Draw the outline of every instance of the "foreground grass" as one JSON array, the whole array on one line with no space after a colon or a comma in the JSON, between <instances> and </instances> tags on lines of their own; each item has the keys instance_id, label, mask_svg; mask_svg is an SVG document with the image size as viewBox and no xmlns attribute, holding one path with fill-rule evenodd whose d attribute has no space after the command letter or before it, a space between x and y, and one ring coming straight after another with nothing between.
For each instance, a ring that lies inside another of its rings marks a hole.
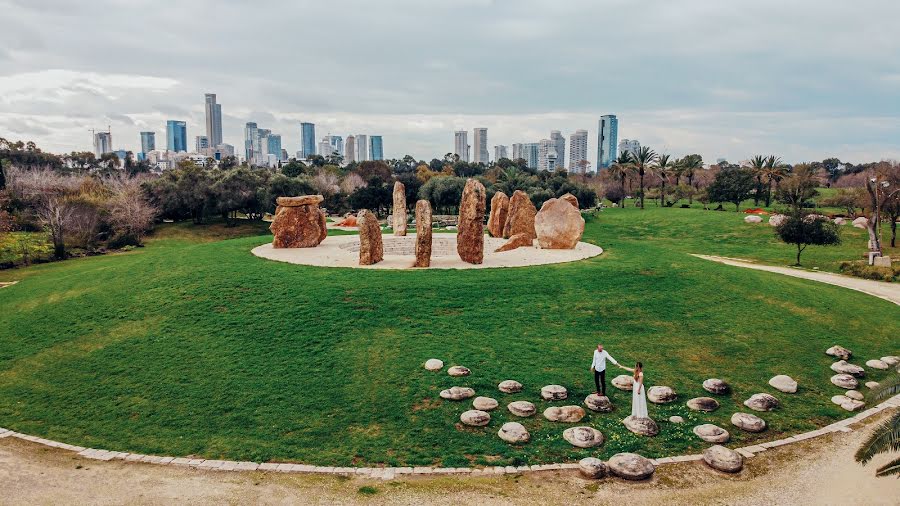
<instances>
[{"instance_id":1,"label":"foreground grass","mask_svg":"<svg viewBox=\"0 0 900 506\"><path fill-rule=\"evenodd\" d=\"M773 391L765 383L774 374L790 374L802 385L797 395L778 394L784 407L764 416L771 429L759 437L732 430L736 445L817 427L846 414L831 403L830 361L822 351L836 342L853 349L859 361L897 352L900 312L896 305L837 287L717 264L691 257L690 253L718 254L789 264L791 247L774 242L770 227L743 224L742 215L682 209L608 210L589 220L584 238L607 249L601 257L575 263L529 268L458 271L384 271L303 267L258 259L249 250L269 238L258 236L213 242L195 242L184 227L136 252L31 267L19 284L0 290L0 426L86 446L136 452L335 465L444 465L540 463L635 450L651 456L693 451L705 446L689 432L696 423L713 422L730 429L729 418L752 393ZM649 407L663 432L657 438L639 438L626 431L620 421L630 410L630 394L611 389L616 412L589 416L583 423L603 430L609 441L597 451L575 450L561 438L565 426L537 418L521 420L532 433L532 443L519 447L506 445L495 434L502 422L516 419L504 409L509 400L532 400L541 411L551 404L539 400L540 386L556 382L570 388L570 403L577 404L593 389L589 368L592 349L599 339L624 363L644 361L648 384L672 385L681 396L675 405ZM471 405L441 401L437 392L457 383L502 401L487 429L466 429L458 426L459 414ZM730 381L734 391L713 414L687 411L684 400L705 394L699 384L710 376ZM431 356L472 368L473 376L458 379L424 371L420 365ZM837 248L810 249L804 260L824 268L858 249L849 243ZM524 393L509 396L496 391L496 383L515 378L527 386ZM689 421L679 426L665 421L673 413ZM876 381L890 373L870 373Z\"/></svg>"}]
</instances>

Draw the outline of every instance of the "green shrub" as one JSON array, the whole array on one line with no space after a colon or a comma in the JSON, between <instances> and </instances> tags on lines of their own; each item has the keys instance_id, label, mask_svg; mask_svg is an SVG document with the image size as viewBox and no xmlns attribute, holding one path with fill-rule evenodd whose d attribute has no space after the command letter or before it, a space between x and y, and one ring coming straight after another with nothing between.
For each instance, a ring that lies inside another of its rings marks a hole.
<instances>
[{"instance_id":1,"label":"green shrub","mask_svg":"<svg viewBox=\"0 0 900 506\"><path fill-rule=\"evenodd\" d=\"M864 261L845 261L840 264L840 269L842 273L856 277L873 280L891 282L900 282L900 265L895 265L891 267L882 267L870 266Z\"/></svg>"}]
</instances>

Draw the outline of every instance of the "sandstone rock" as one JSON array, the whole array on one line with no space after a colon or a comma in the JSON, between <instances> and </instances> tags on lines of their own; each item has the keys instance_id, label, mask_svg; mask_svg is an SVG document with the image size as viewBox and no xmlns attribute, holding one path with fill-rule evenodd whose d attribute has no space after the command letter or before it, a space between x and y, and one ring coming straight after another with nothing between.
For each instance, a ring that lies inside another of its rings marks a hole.
<instances>
[{"instance_id":1,"label":"sandstone rock","mask_svg":"<svg viewBox=\"0 0 900 506\"><path fill-rule=\"evenodd\" d=\"M753 395L742 404L756 411L770 411L776 408L780 405L778 399L771 395L766 393L758 393Z\"/></svg>"},{"instance_id":2,"label":"sandstone rock","mask_svg":"<svg viewBox=\"0 0 900 506\"><path fill-rule=\"evenodd\" d=\"M521 424L517 422L508 422L503 424L503 425L498 432L498 436L503 440L510 443L517 444L528 442L530 439L530 435L526 428Z\"/></svg>"},{"instance_id":3,"label":"sandstone rock","mask_svg":"<svg viewBox=\"0 0 900 506\"><path fill-rule=\"evenodd\" d=\"M846 225L847 221L842 217L837 217L833 219L833 221L834 223L840 226Z\"/></svg>"},{"instance_id":4,"label":"sandstone rock","mask_svg":"<svg viewBox=\"0 0 900 506\"><path fill-rule=\"evenodd\" d=\"M443 390L439 393L440 397L444 399L457 401L467 399L472 397L476 394L473 389L466 387L462 387L454 386L450 388Z\"/></svg>"},{"instance_id":5,"label":"sandstone rock","mask_svg":"<svg viewBox=\"0 0 900 506\"><path fill-rule=\"evenodd\" d=\"M862 393L856 390L849 390L844 394L849 398L855 400L861 401L865 398L864 397Z\"/></svg>"},{"instance_id":6,"label":"sandstone rock","mask_svg":"<svg viewBox=\"0 0 900 506\"><path fill-rule=\"evenodd\" d=\"M732 415L731 419L731 423L737 427L748 432L752 432L756 433L764 431L766 428L766 422L762 419L752 414L737 412Z\"/></svg>"},{"instance_id":7,"label":"sandstone rock","mask_svg":"<svg viewBox=\"0 0 900 506\"><path fill-rule=\"evenodd\" d=\"M865 383L865 386L870 389L873 389L879 386L880 384L877 382L873 381L869 381Z\"/></svg>"},{"instance_id":8,"label":"sandstone rock","mask_svg":"<svg viewBox=\"0 0 900 506\"><path fill-rule=\"evenodd\" d=\"M787 375L776 375L768 381L769 385L778 390L785 393L796 393L798 386L797 382Z\"/></svg>"},{"instance_id":9,"label":"sandstone rock","mask_svg":"<svg viewBox=\"0 0 900 506\"><path fill-rule=\"evenodd\" d=\"M491 200L489 217L487 225L488 233L493 237L498 238L503 236L503 230L506 222L509 209L509 198L504 192L496 192Z\"/></svg>"},{"instance_id":10,"label":"sandstone rock","mask_svg":"<svg viewBox=\"0 0 900 506\"><path fill-rule=\"evenodd\" d=\"M576 197L570 193L567 193L558 198L561 200L563 200L569 203L576 209L580 209L579 204L577 197Z\"/></svg>"},{"instance_id":11,"label":"sandstone rock","mask_svg":"<svg viewBox=\"0 0 900 506\"><path fill-rule=\"evenodd\" d=\"M335 224L336 226L343 227L357 227L358 225L357 217L351 214L347 216L341 221Z\"/></svg>"},{"instance_id":12,"label":"sandstone rock","mask_svg":"<svg viewBox=\"0 0 900 506\"><path fill-rule=\"evenodd\" d=\"M580 474L586 478L591 479L598 479L606 477L609 471L606 463L599 459L592 457L588 457L580 460L579 463L578 462Z\"/></svg>"},{"instance_id":13,"label":"sandstone rock","mask_svg":"<svg viewBox=\"0 0 900 506\"><path fill-rule=\"evenodd\" d=\"M608 466L611 473L616 476L629 480L641 480L649 478L655 472L655 467L650 460L637 454L631 453L618 453L608 460Z\"/></svg>"},{"instance_id":14,"label":"sandstone rock","mask_svg":"<svg viewBox=\"0 0 900 506\"><path fill-rule=\"evenodd\" d=\"M437 371L443 368L444 365L442 360L432 358L426 361L424 365L425 369L432 371Z\"/></svg>"},{"instance_id":15,"label":"sandstone rock","mask_svg":"<svg viewBox=\"0 0 900 506\"><path fill-rule=\"evenodd\" d=\"M523 385L517 381L513 380L503 380L498 386L499 390L504 393L517 393L522 391Z\"/></svg>"},{"instance_id":16,"label":"sandstone rock","mask_svg":"<svg viewBox=\"0 0 900 506\"><path fill-rule=\"evenodd\" d=\"M613 407L608 397L606 396L594 394L590 394L585 398L584 403L590 410L598 412L612 412Z\"/></svg>"},{"instance_id":17,"label":"sandstone rock","mask_svg":"<svg viewBox=\"0 0 900 506\"><path fill-rule=\"evenodd\" d=\"M703 461L712 468L722 472L733 473L739 472L743 467L743 459L742 455L735 451L720 445L715 445L703 451L702 456Z\"/></svg>"},{"instance_id":18,"label":"sandstone rock","mask_svg":"<svg viewBox=\"0 0 900 506\"><path fill-rule=\"evenodd\" d=\"M688 408L697 411L712 412L719 408L719 404L717 400L710 397L698 397L688 400L686 404Z\"/></svg>"},{"instance_id":19,"label":"sandstone rock","mask_svg":"<svg viewBox=\"0 0 900 506\"><path fill-rule=\"evenodd\" d=\"M460 418L461 422L467 425L480 427L488 425L490 421L490 414L486 412L478 410L468 410L461 414Z\"/></svg>"},{"instance_id":20,"label":"sandstone rock","mask_svg":"<svg viewBox=\"0 0 900 506\"><path fill-rule=\"evenodd\" d=\"M852 399L844 395L835 395L830 398L831 402L837 405L840 405Z\"/></svg>"},{"instance_id":21,"label":"sandstone rock","mask_svg":"<svg viewBox=\"0 0 900 506\"><path fill-rule=\"evenodd\" d=\"M866 229L867 228L868 220L866 217L858 217L852 221L852 226L856 228Z\"/></svg>"},{"instance_id":22,"label":"sandstone rock","mask_svg":"<svg viewBox=\"0 0 900 506\"><path fill-rule=\"evenodd\" d=\"M296 197L280 197L275 200L279 203L272 222L269 228L273 235L273 248L301 248L314 247L321 243L327 235L327 230L324 212L317 205L323 198L320 194Z\"/></svg>"},{"instance_id":23,"label":"sandstone rock","mask_svg":"<svg viewBox=\"0 0 900 506\"><path fill-rule=\"evenodd\" d=\"M840 404L840 407L845 410L852 412L858 411L865 407L865 402L853 399L848 398L846 402Z\"/></svg>"},{"instance_id":24,"label":"sandstone rock","mask_svg":"<svg viewBox=\"0 0 900 506\"><path fill-rule=\"evenodd\" d=\"M657 404L664 404L674 402L677 398L677 394L671 387L665 386L651 386L646 392L648 401Z\"/></svg>"},{"instance_id":25,"label":"sandstone rock","mask_svg":"<svg viewBox=\"0 0 900 506\"><path fill-rule=\"evenodd\" d=\"M465 262L473 264L479 264L483 263L484 243L484 219L486 200L486 191L484 187L479 181L470 178L466 182L460 204L457 239L457 251L461 259Z\"/></svg>"},{"instance_id":26,"label":"sandstone rock","mask_svg":"<svg viewBox=\"0 0 900 506\"><path fill-rule=\"evenodd\" d=\"M476 410L487 411L492 411L498 407L498 401L492 398L480 396L475 398L473 402L473 406Z\"/></svg>"},{"instance_id":27,"label":"sandstone rock","mask_svg":"<svg viewBox=\"0 0 900 506\"><path fill-rule=\"evenodd\" d=\"M855 377L865 377L865 372L863 368L859 366L849 363L844 360L840 360L840 361L832 363L831 368L834 372L842 374L849 374Z\"/></svg>"},{"instance_id":28,"label":"sandstone rock","mask_svg":"<svg viewBox=\"0 0 900 506\"><path fill-rule=\"evenodd\" d=\"M730 440L730 433L726 430L713 424L704 424L694 427L692 432L705 442L716 443L723 443Z\"/></svg>"},{"instance_id":29,"label":"sandstone rock","mask_svg":"<svg viewBox=\"0 0 900 506\"><path fill-rule=\"evenodd\" d=\"M563 400L567 398L567 392L566 388L560 385L548 385L541 388L541 395L542 399L550 401Z\"/></svg>"},{"instance_id":30,"label":"sandstone rock","mask_svg":"<svg viewBox=\"0 0 900 506\"><path fill-rule=\"evenodd\" d=\"M895 366L900 365L900 356L884 356L886 357L881 357L881 359L879 359L890 367L894 367Z\"/></svg>"},{"instance_id":31,"label":"sandstone rock","mask_svg":"<svg viewBox=\"0 0 900 506\"><path fill-rule=\"evenodd\" d=\"M525 192L517 189L510 198L509 209L506 222L504 226L503 237L510 238L517 234L524 233L530 241L536 238L534 222L537 211L533 203Z\"/></svg>"},{"instance_id":32,"label":"sandstone rock","mask_svg":"<svg viewBox=\"0 0 900 506\"><path fill-rule=\"evenodd\" d=\"M724 381L720 379L715 378L711 378L703 381L702 387L707 391L714 394L721 395L727 394L729 390L729 385Z\"/></svg>"},{"instance_id":33,"label":"sandstone rock","mask_svg":"<svg viewBox=\"0 0 900 506\"><path fill-rule=\"evenodd\" d=\"M836 374L831 377L832 384L841 388L848 389L856 389L858 386L858 380L852 376L848 374Z\"/></svg>"},{"instance_id":34,"label":"sandstone rock","mask_svg":"<svg viewBox=\"0 0 900 506\"><path fill-rule=\"evenodd\" d=\"M649 436L656 436L659 432L658 425L651 418L638 418L633 416L629 416L622 420L628 430L638 435Z\"/></svg>"},{"instance_id":35,"label":"sandstone rock","mask_svg":"<svg viewBox=\"0 0 900 506\"><path fill-rule=\"evenodd\" d=\"M512 235L505 243L495 250L495 252L503 252L513 250L522 247L533 247L533 239L524 233Z\"/></svg>"},{"instance_id":36,"label":"sandstone rock","mask_svg":"<svg viewBox=\"0 0 900 506\"><path fill-rule=\"evenodd\" d=\"M761 223L763 218L757 215L749 215L744 218L744 222L751 223Z\"/></svg>"},{"instance_id":37,"label":"sandstone rock","mask_svg":"<svg viewBox=\"0 0 900 506\"><path fill-rule=\"evenodd\" d=\"M787 219L787 215L777 214L773 214L769 219L769 224L774 227L777 227Z\"/></svg>"},{"instance_id":38,"label":"sandstone rock","mask_svg":"<svg viewBox=\"0 0 900 506\"><path fill-rule=\"evenodd\" d=\"M614 378L611 382L613 386L621 390L628 391L632 391L633 387L634 380L632 376L628 375L619 375Z\"/></svg>"},{"instance_id":39,"label":"sandstone rock","mask_svg":"<svg viewBox=\"0 0 900 506\"><path fill-rule=\"evenodd\" d=\"M471 372L469 369L463 366L457 366L453 366L448 369L448 375L456 377L464 376L468 376Z\"/></svg>"},{"instance_id":40,"label":"sandstone rock","mask_svg":"<svg viewBox=\"0 0 900 506\"><path fill-rule=\"evenodd\" d=\"M533 416L536 412L536 408L534 404L530 402L526 401L515 401L508 404L508 410L513 414L520 417L529 417Z\"/></svg>"},{"instance_id":41,"label":"sandstone rock","mask_svg":"<svg viewBox=\"0 0 900 506\"><path fill-rule=\"evenodd\" d=\"M382 261L384 252L381 234L381 229L376 216L371 212L365 209L358 212L359 234L360 240L359 261L360 265L371 265Z\"/></svg>"},{"instance_id":42,"label":"sandstone rock","mask_svg":"<svg viewBox=\"0 0 900 506\"><path fill-rule=\"evenodd\" d=\"M393 190L393 204L392 227L394 236L406 236L407 232L407 220L408 222L406 203L405 186L401 181L396 181Z\"/></svg>"},{"instance_id":43,"label":"sandstone rock","mask_svg":"<svg viewBox=\"0 0 900 506\"><path fill-rule=\"evenodd\" d=\"M543 412L543 415L547 420L555 422L576 423L580 421L585 415L584 409L578 406L570 405L572 406L550 407Z\"/></svg>"},{"instance_id":44,"label":"sandstone rock","mask_svg":"<svg viewBox=\"0 0 900 506\"><path fill-rule=\"evenodd\" d=\"M590 448L602 445L605 438L601 432L591 427L581 426L566 429L563 433L563 438L572 445L579 448Z\"/></svg>"},{"instance_id":45,"label":"sandstone rock","mask_svg":"<svg viewBox=\"0 0 900 506\"><path fill-rule=\"evenodd\" d=\"M865 362L866 366L874 369L883 370L887 370L890 366L882 360L873 359Z\"/></svg>"},{"instance_id":46,"label":"sandstone rock","mask_svg":"<svg viewBox=\"0 0 900 506\"><path fill-rule=\"evenodd\" d=\"M685 420L682 416L674 415L669 417L669 421L670 423L681 424L685 422Z\"/></svg>"},{"instance_id":47,"label":"sandstone rock","mask_svg":"<svg viewBox=\"0 0 900 506\"><path fill-rule=\"evenodd\" d=\"M580 212L567 201L559 199L550 199L545 201L540 210L535 217L534 226L539 245L545 249L574 249L581 238L584 230L585 224Z\"/></svg>"},{"instance_id":48,"label":"sandstone rock","mask_svg":"<svg viewBox=\"0 0 900 506\"><path fill-rule=\"evenodd\" d=\"M415 254L416 259L413 267L429 267L432 250L432 211L430 203L426 200L420 200L416 202L415 210L416 232Z\"/></svg>"},{"instance_id":49,"label":"sandstone rock","mask_svg":"<svg viewBox=\"0 0 900 506\"><path fill-rule=\"evenodd\" d=\"M836 357L845 360L849 360L852 355L851 351L839 345L835 345L827 349L825 353L830 356Z\"/></svg>"}]
</instances>

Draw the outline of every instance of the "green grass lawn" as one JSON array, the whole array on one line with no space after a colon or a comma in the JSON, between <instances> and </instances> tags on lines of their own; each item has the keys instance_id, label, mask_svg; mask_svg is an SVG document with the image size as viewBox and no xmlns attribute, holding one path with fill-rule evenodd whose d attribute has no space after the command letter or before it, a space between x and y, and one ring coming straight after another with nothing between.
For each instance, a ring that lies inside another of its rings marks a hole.
<instances>
[{"instance_id":1,"label":"green grass lawn","mask_svg":"<svg viewBox=\"0 0 900 506\"><path fill-rule=\"evenodd\" d=\"M685 209L607 210L588 220L585 240L604 246L604 255L575 263L525 268L458 271L386 271L306 267L256 259L249 250L270 239L263 235L216 241L211 239L264 231L265 227L234 231L202 226L199 242L189 225L164 225L147 247L126 253L73 260L0 273L0 281L18 279L22 282L0 290L0 426L84 446L133 452L263 461L290 461L326 465L444 465L541 463L635 451L654 457L703 449L690 428L709 421L730 429L736 446L815 428L848 415L828 400L840 391L829 383L831 360L822 352L837 342L855 351L856 363L900 351L900 308L891 303L838 287L700 260L689 253L747 257L782 265L792 262L791 247L774 242L770 226L744 224L740 214ZM532 400L542 412L549 404L538 397L541 386L557 382L570 389L570 403L578 405L593 388L589 365L598 339L623 363L645 362L647 383L673 386L680 395L677 404L649 407L662 429L658 438L640 438L626 431L620 421L630 410L630 394L609 388L616 412L590 415L582 422L604 431L608 442L594 451L574 449L561 438L567 424L546 422L542 417L520 420L533 433L530 444L510 447L495 435L503 422L515 419L504 407L511 400ZM457 422L470 403L442 401L437 392L456 383L501 401L488 428L462 429ZM727 422L744 400L756 392L774 392L784 406L763 416L771 428L760 436L742 433ZM865 250L863 231L844 227L847 241L842 247L809 249L803 263L831 270L841 258ZM716 413L689 412L683 401L704 394L701 382L711 376L727 380L734 389ZM472 368L473 376L462 378L424 371L422 363L433 357ZM776 392L765 384L774 374L788 374L800 382L795 396ZM506 378L523 382L526 391L513 395L499 394L495 385ZM676 413L689 421L679 426L665 420ZM875 381L896 372L870 372Z\"/></svg>"}]
</instances>

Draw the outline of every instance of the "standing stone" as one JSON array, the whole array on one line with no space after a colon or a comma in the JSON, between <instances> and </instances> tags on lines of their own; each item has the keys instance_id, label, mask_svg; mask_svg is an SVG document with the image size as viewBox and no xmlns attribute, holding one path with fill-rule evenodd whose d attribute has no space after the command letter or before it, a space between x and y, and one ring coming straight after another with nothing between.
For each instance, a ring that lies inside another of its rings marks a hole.
<instances>
[{"instance_id":1,"label":"standing stone","mask_svg":"<svg viewBox=\"0 0 900 506\"><path fill-rule=\"evenodd\" d=\"M534 222L537 211L533 203L525 192L517 189L510 198L509 209L506 222L504 226L503 237L507 238L520 233L524 233L531 240L537 238L534 227Z\"/></svg>"},{"instance_id":2,"label":"standing stone","mask_svg":"<svg viewBox=\"0 0 900 506\"><path fill-rule=\"evenodd\" d=\"M567 201L560 199L550 199L545 201L540 210L536 215L534 221L534 226L539 245L545 249L574 249L580 240L584 231L585 223L581 213Z\"/></svg>"},{"instance_id":3,"label":"standing stone","mask_svg":"<svg viewBox=\"0 0 900 506\"><path fill-rule=\"evenodd\" d=\"M567 193L558 198L560 199L570 203L575 209L580 209L579 204L577 197L576 197L570 193Z\"/></svg>"},{"instance_id":4,"label":"standing stone","mask_svg":"<svg viewBox=\"0 0 900 506\"><path fill-rule=\"evenodd\" d=\"M272 244L274 248L301 248L314 247L321 243L327 235L326 221L324 211L319 208L319 204L324 198L320 195L308 195L296 197L280 197L276 199L277 207L270 229L274 236Z\"/></svg>"},{"instance_id":5,"label":"standing stone","mask_svg":"<svg viewBox=\"0 0 900 506\"><path fill-rule=\"evenodd\" d=\"M457 240L457 252L463 261L473 264L479 264L483 263L484 243L484 219L486 200L486 191L484 187L479 181L469 178L465 185L460 205Z\"/></svg>"},{"instance_id":6,"label":"standing stone","mask_svg":"<svg viewBox=\"0 0 900 506\"><path fill-rule=\"evenodd\" d=\"M415 255L416 255L415 267L429 267L432 248L432 211L430 203L426 200L418 200L415 207L416 233Z\"/></svg>"},{"instance_id":7,"label":"standing stone","mask_svg":"<svg viewBox=\"0 0 900 506\"><path fill-rule=\"evenodd\" d=\"M405 186L401 181L396 181L394 185L393 194L393 214L392 227L394 236L406 236L407 230L407 214L405 190Z\"/></svg>"},{"instance_id":8,"label":"standing stone","mask_svg":"<svg viewBox=\"0 0 900 506\"><path fill-rule=\"evenodd\" d=\"M488 231L491 236L497 238L502 237L504 227L506 222L509 209L509 197L502 192L496 192L491 200L489 217L488 222Z\"/></svg>"},{"instance_id":9,"label":"standing stone","mask_svg":"<svg viewBox=\"0 0 900 506\"><path fill-rule=\"evenodd\" d=\"M384 253L380 226L377 218L371 211L363 209L358 214L360 244L359 255L359 265L371 265L382 261Z\"/></svg>"}]
</instances>

